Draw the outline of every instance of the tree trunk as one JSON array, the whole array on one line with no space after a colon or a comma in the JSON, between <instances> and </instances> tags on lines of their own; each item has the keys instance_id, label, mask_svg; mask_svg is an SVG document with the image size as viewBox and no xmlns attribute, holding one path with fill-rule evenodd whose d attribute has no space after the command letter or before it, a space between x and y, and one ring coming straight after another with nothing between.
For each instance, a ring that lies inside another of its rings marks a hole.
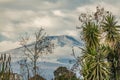
<instances>
[{"instance_id":1,"label":"tree trunk","mask_svg":"<svg viewBox=\"0 0 120 80\"><path fill-rule=\"evenodd\" d=\"M118 79L119 80L120 80L120 49L119 47L118 54L118 62L117 67L117 71L118 75L117 73Z\"/></svg>"},{"instance_id":2,"label":"tree trunk","mask_svg":"<svg viewBox=\"0 0 120 80\"><path fill-rule=\"evenodd\" d=\"M38 75L37 74L36 65L36 59L34 59L34 76ZM35 76L35 80L38 80L36 78Z\"/></svg>"},{"instance_id":3,"label":"tree trunk","mask_svg":"<svg viewBox=\"0 0 120 80\"><path fill-rule=\"evenodd\" d=\"M116 77L117 75L117 80L120 80L120 42L118 42L117 47L118 45L117 52L117 71L116 69L117 72Z\"/></svg>"},{"instance_id":4,"label":"tree trunk","mask_svg":"<svg viewBox=\"0 0 120 80\"><path fill-rule=\"evenodd\" d=\"M36 75L37 74L36 69L36 59L34 62L34 75Z\"/></svg>"}]
</instances>

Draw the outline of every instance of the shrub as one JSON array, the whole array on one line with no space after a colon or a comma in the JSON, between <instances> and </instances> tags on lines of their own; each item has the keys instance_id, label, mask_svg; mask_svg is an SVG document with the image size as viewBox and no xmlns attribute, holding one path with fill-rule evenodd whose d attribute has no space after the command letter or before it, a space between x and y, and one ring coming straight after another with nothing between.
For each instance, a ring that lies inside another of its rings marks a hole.
<instances>
[{"instance_id":1,"label":"shrub","mask_svg":"<svg viewBox=\"0 0 120 80\"><path fill-rule=\"evenodd\" d=\"M57 68L54 72L54 76L55 76L54 80L79 80L76 76L76 74L69 70L65 67L61 67Z\"/></svg>"}]
</instances>

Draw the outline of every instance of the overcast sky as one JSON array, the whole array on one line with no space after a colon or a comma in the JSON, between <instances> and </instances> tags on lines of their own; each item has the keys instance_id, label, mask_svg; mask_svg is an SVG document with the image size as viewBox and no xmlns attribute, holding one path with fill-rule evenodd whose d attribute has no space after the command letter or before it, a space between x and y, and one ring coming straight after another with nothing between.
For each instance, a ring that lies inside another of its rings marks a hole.
<instances>
[{"instance_id":1,"label":"overcast sky","mask_svg":"<svg viewBox=\"0 0 120 80\"><path fill-rule=\"evenodd\" d=\"M21 35L25 34L25 32L32 33L36 30L42 26L44 28L48 35L65 35L78 36L78 32L77 32L75 27L78 26L79 22L78 19L79 15L81 12L85 12L89 10L91 11L95 11L96 6L99 5L103 6L104 7L108 10L114 12L112 13L118 16L119 16L120 12L120 0L80 0L0 0L0 52L18 47L20 46L18 41L19 41L20 34Z\"/></svg>"}]
</instances>

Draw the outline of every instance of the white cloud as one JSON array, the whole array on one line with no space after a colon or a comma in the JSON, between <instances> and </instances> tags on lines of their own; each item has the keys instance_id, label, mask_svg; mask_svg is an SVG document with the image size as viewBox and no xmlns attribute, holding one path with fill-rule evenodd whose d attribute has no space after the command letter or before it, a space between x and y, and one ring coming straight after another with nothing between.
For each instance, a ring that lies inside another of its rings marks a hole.
<instances>
[{"instance_id":1,"label":"white cloud","mask_svg":"<svg viewBox=\"0 0 120 80\"><path fill-rule=\"evenodd\" d=\"M5 50L13 49L19 47L20 47L19 42L6 41L2 41L1 43L0 41L0 52L7 51Z\"/></svg>"},{"instance_id":2,"label":"white cloud","mask_svg":"<svg viewBox=\"0 0 120 80\"><path fill-rule=\"evenodd\" d=\"M62 11L58 10L54 10L53 13L53 14L57 16L64 17L66 16Z\"/></svg>"},{"instance_id":3,"label":"white cloud","mask_svg":"<svg viewBox=\"0 0 120 80\"><path fill-rule=\"evenodd\" d=\"M2 32L1 34L6 37L11 39L15 38L16 35L14 33L10 32Z\"/></svg>"},{"instance_id":4,"label":"white cloud","mask_svg":"<svg viewBox=\"0 0 120 80\"><path fill-rule=\"evenodd\" d=\"M47 16L43 16L45 17L37 17L34 19L32 24L36 26L37 27L43 26L50 27L54 27L55 22L54 24L53 20L54 21L51 17Z\"/></svg>"},{"instance_id":5,"label":"white cloud","mask_svg":"<svg viewBox=\"0 0 120 80\"><path fill-rule=\"evenodd\" d=\"M2 29L0 33L2 35L8 38L14 39L16 35L14 32L15 32L15 27L11 24L5 24L7 25L1 28Z\"/></svg>"},{"instance_id":6,"label":"white cloud","mask_svg":"<svg viewBox=\"0 0 120 80\"><path fill-rule=\"evenodd\" d=\"M22 20L22 21L32 18L30 17L34 17L39 14L34 11L30 10L18 10L10 9L6 9L2 11L2 15L1 16L0 14L1 18L3 16L4 19L6 19L6 18L11 21L12 20Z\"/></svg>"},{"instance_id":7,"label":"white cloud","mask_svg":"<svg viewBox=\"0 0 120 80\"><path fill-rule=\"evenodd\" d=\"M11 2L16 0L0 0L0 3L6 3Z\"/></svg>"}]
</instances>

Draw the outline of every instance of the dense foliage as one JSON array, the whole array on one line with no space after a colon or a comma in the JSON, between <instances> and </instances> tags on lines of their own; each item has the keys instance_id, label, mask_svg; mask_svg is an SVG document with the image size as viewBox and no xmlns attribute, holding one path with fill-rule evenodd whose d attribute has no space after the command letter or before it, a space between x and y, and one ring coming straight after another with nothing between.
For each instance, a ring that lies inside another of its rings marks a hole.
<instances>
[{"instance_id":1,"label":"dense foliage","mask_svg":"<svg viewBox=\"0 0 120 80\"><path fill-rule=\"evenodd\" d=\"M119 74L120 75L119 67L119 63L120 57L117 56L120 56L120 50L119 52L120 47L119 43L119 39L120 33L119 35L120 26L117 25L117 23L116 19L112 14L111 12L107 11L104 10L104 8L96 7L96 12L93 14L86 13L82 13L79 18L79 20L82 24L82 33L83 31L82 37L85 44L84 48L82 50L83 56L81 58L81 63L82 69L81 69L83 77L84 80L120 80Z\"/></svg>"}]
</instances>

